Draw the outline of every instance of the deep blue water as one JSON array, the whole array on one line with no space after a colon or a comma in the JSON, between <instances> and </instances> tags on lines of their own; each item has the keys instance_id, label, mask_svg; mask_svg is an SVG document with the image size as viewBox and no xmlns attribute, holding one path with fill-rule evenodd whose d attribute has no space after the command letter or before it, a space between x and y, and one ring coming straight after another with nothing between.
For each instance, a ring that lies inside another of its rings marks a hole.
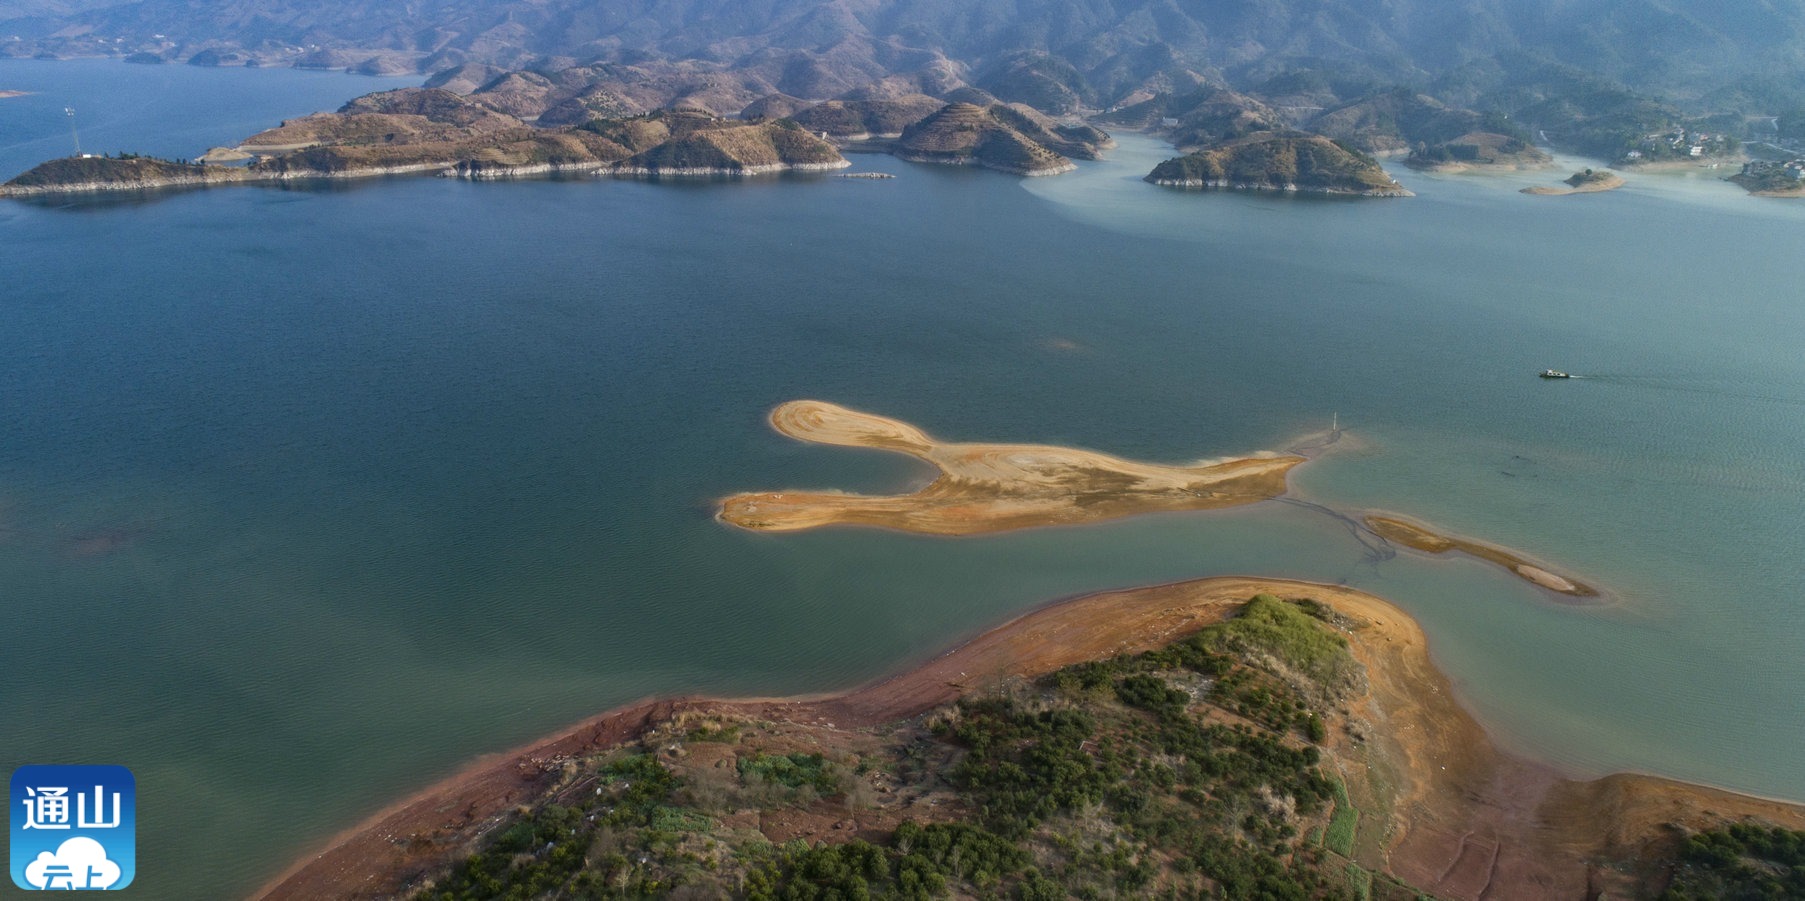
<instances>
[{"instance_id":1,"label":"deep blue water","mask_svg":"<svg viewBox=\"0 0 1805 901\"><path fill-rule=\"evenodd\" d=\"M128 65L115 60L87 59L62 61L0 60L0 91L24 91L26 96L0 99L0 181L4 181L49 158L72 155L78 142L83 153L129 152L172 158L195 158L213 146L231 145L284 119L336 108L350 98L369 92L419 84L420 77L371 77L295 69L213 68L182 65Z\"/></svg>"},{"instance_id":2,"label":"deep blue water","mask_svg":"<svg viewBox=\"0 0 1805 901\"><path fill-rule=\"evenodd\" d=\"M118 199L0 204L0 603L10 622L0 672L0 762L112 762L134 767L141 787L138 891L152 898L246 891L332 832L466 761L647 693L813 691L876 677L1044 600L1092 590L1228 572L1344 581L1388 596L1420 618L1463 696L1506 742L1583 774L1631 768L1805 799L1801 544L1805 544L1805 320L1791 263L1804 210L1701 177L1642 177L1615 194L1545 199L1515 194L1525 179L1400 176L1420 197L1371 203L1174 192L1139 183L1161 147L1127 135L1112 161L1040 181L855 157L893 182L806 177L705 184L591 180L477 184L417 177L308 188L246 187ZM897 416L950 439L1067 443L1166 461L1284 448L1338 414L1349 439L1295 476L1302 494L1343 509L1386 508L1520 549L1613 590L1611 607L1568 608L1486 565L1407 554L1376 565L1334 520L1284 504L953 541L854 529L776 536L729 531L710 518L718 496L781 486L903 489L926 476L917 465L875 453L798 445L767 430L765 411L802 396ZM97 109L153 72L179 79L180 114L119 114L112 137L123 148L183 156L386 83L335 75L0 63L0 89L56 81L62 94L0 100L0 171L62 151L29 103ZM1547 365L1597 377L1549 384L1532 376Z\"/></svg>"}]
</instances>

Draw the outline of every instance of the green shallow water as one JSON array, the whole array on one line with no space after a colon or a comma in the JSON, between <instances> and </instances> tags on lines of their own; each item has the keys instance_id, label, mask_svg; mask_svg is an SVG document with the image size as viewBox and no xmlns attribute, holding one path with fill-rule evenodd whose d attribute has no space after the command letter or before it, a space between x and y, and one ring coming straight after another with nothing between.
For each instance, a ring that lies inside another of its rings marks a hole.
<instances>
[{"instance_id":1,"label":"green shallow water","mask_svg":"<svg viewBox=\"0 0 1805 901\"><path fill-rule=\"evenodd\" d=\"M1805 318L1792 269L1804 210L1701 177L1644 177L1614 194L1544 199L1514 193L1535 179L1400 176L1419 198L1361 202L1167 191L1137 181L1164 150L1130 134L1110 161L1040 181L854 157L895 181L794 178L725 183L390 180L303 189L240 188L120 200L0 204L0 610L8 619L0 681L0 768L28 762L122 762L137 771L142 799L139 890L149 898L243 893L337 829L471 759L649 694L811 692L873 679L1044 601L1094 590L1231 572L1344 582L1388 596L1420 619L1462 695L1505 742L1584 774L1631 768L1805 800L1805 663L1800 662L1805 532ZM1407 554L1376 563L1337 520L1286 503L956 541L851 529L771 537L728 530L711 520L713 498L757 488L905 489L927 477L919 465L876 453L799 445L768 431L763 412L791 397L817 397L905 419L948 439L1069 443L1152 460L1183 460L1286 447L1338 416L1349 438L1295 475L1302 496L1342 509L1386 508L1518 549L1613 590L1613 607L1569 608L1484 564ZM136 69L83 63L67 89L104 96ZM201 121L229 80L173 83ZM0 101L0 136L48 127ZM1545 384L1532 373L1549 365L1597 378Z\"/></svg>"}]
</instances>

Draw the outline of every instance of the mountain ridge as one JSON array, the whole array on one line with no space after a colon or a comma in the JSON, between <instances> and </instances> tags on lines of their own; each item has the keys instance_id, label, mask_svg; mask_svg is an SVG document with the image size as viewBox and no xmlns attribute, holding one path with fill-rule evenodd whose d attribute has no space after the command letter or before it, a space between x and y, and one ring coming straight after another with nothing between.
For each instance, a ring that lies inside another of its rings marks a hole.
<instances>
[{"instance_id":1,"label":"mountain ridge","mask_svg":"<svg viewBox=\"0 0 1805 901\"><path fill-rule=\"evenodd\" d=\"M1005 100L1026 102L1051 112L1118 103L1144 90L1213 79L1249 85L1289 70L1326 65L1392 82L1423 83L1503 54L1522 53L1683 98L1734 90L1751 78L1773 83L1763 89L1805 99L1805 0L1762 0L1692 7L1661 0L1525 0L1508 5L1424 0L1261 0L1235 5L1162 0L770 0L753 6L721 0L618 0L604 4L574 0L434 0L393 7L356 0L140 0L118 4L9 0L0 6L0 32L21 38L0 43L0 55L150 53L172 60L243 58L269 64L434 72L473 62L511 69L591 63L690 65L753 73L793 95L822 100L886 75L948 69Z\"/></svg>"}]
</instances>

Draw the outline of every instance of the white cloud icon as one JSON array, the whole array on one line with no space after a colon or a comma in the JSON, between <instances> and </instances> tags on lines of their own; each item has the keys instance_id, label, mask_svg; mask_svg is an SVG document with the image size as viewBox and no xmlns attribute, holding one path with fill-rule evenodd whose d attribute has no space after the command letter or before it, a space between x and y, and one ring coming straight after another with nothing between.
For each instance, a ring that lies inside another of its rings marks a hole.
<instances>
[{"instance_id":1,"label":"white cloud icon","mask_svg":"<svg viewBox=\"0 0 1805 901\"><path fill-rule=\"evenodd\" d=\"M76 837L63 842L54 854L50 852L40 852L37 858L25 868L26 881L40 889L106 889L118 881L121 875L121 866L108 858L104 847L92 838Z\"/></svg>"}]
</instances>

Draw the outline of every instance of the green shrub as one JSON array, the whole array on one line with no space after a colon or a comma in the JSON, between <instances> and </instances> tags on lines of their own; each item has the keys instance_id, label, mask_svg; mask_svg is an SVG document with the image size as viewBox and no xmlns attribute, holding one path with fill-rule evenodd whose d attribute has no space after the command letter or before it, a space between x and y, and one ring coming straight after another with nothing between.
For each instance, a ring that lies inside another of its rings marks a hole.
<instances>
[{"instance_id":1,"label":"green shrub","mask_svg":"<svg viewBox=\"0 0 1805 901\"><path fill-rule=\"evenodd\" d=\"M1694 899L1772 899L1805 897L1805 832L1751 823L1737 823L1721 829L1700 833L1690 837L1681 851L1672 883L1662 898L1666 901L1690 901Z\"/></svg>"},{"instance_id":2,"label":"green shrub","mask_svg":"<svg viewBox=\"0 0 1805 901\"><path fill-rule=\"evenodd\" d=\"M742 778L756 778L793 789L807 787L812 788L822 795L832 795L838 791L838 779L830 770L827 761L819 754L790 753L785 755L771 755L763 754L738 758L738 772Z\"/></svg>"},{"instance_id":3,"label":"green shrub","mask_svg":"<svg viewBox=\"0 0 1805 901\"><path fill-rule=\"evenodd\" d=\"M1353 663L1345 638L1328 630L1319 620L1297 606L1263 593L1253 598L1236 618L1204 630L1205 641L1215 650L1253 656L1270 655L1325 687L1337 687L1350 675Z\"/></svg>"},{"instance_id":4,"label":"green shrub","mask_svg":"<svg viewBox=\"0 0 1805 901\"><path fill-rule=\"evenodd\" d=\"M1116 684L1115 689L1118 698L1127 705L1151 711L1162 716L1174 716L1182 714L1191 698L1186 692L1171 688L1165 680L1152 675L1138 674L1124 678Z\"/></svg>"},{"instance_id":5,"label":"green shrub","mask_svg":"<svg viewBox=\"0 0 1805 901\"><path fill-rule=\"evenodd\" d=\"M1344 856L1352 856L1357 831L1359 815L1355 808L1337 806L1324 835L1324 845L1331 851Z\"/></svg>"}]
</instances>

